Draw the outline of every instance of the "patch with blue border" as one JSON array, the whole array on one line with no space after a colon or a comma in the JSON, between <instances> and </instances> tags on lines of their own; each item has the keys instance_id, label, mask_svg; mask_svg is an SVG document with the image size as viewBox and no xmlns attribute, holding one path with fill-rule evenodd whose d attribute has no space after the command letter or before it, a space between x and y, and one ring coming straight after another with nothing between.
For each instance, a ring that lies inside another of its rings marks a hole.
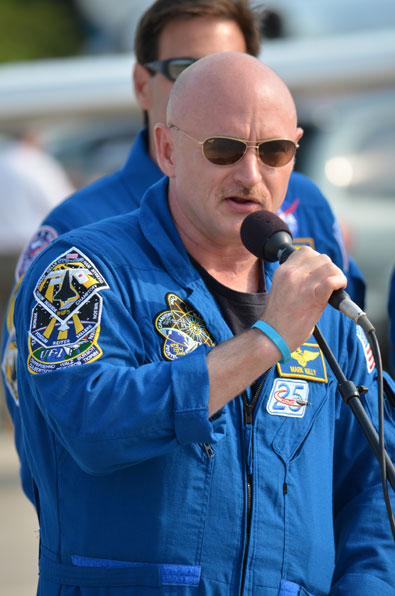
<instances>
[{"instance_id":1,"label":"patch with blue border","mask_svg":"<svg viewBox=\"0 0 395 596\"><path fill-rule=\"evenodd\" d=\"M323 354L317 343L306 342L291 354L291 359L284 363L277 363L277 370L280 377L299 378L324 383L328 382L326 366Z\"/></svg>"},{"instance_id":2,"label":"patch with blue border","mask_svg":"<svg viewBox=\"0 0 395 596\"><path fill-rule=\"evenodd\" d=\"M266 408L269 414L275 416L281 416L297 418L304 418L307 405L310 405L308 400L309 392L309 385L307 381L303 380L299 380L275 378Z\"/></svg>"},{"instance_id":3,"label":"patch with blue border","mask_svg":"<svg viewBox=\"0 0 395 596\"><path fill-rule=\"evenodd\" d=\"M34 295L37 301L32 311L29 333L29 343L28 370L33 374L49 372L60 368L92 362L103 354L98 344L103 299L98 292L109 287L103 277L90 260L80 251L74 247L61 255L48 266L36 285Z\"/></svg>"},{"instance_id":4,"label":"patch with blue border","mask_svg":"<svg viewBox=\"0 0 395 596\"><path fill-rule=\"evenodd\" d=\"M166 360L172 361L179 357L190 353L203 344L212 347L215 345L200 314L184 300L172 293L167 293L166 298L168 308L157 315L154 320L154 325L155 329L163 339L162 350L162 354Z\"/></svg>"}]
</instances>

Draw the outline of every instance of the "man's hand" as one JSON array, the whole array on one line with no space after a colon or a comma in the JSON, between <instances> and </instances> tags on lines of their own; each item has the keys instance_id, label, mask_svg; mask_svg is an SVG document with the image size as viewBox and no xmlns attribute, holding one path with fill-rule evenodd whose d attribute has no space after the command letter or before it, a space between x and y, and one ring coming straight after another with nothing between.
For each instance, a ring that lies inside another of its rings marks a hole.
<instances>
[{"instance_id":1,"label":"man's hand","mask_svg":"<svg viewBox=\"0 0 395 596\"><path fill-rule=\"evenodd\" d=\"M262 319L272 326L283 338L292 352L308 339L327 304L333 290L344 289L348 283L344 274L330 259L327 255L321 254L308 247L301 247L288 258L274 273L272 286L268 295L268 301Z\"/></svg>"}]
</instances>

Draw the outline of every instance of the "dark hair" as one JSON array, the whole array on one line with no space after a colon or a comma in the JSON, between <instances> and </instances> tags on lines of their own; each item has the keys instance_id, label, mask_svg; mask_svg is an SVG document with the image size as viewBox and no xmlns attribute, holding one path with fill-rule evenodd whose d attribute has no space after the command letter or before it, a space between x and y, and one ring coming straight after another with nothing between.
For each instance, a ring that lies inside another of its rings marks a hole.
<instances>
[{"instance_id":1,"label":"dark hair","mask_svg":"<svg viewBox=\"0 0 395 596\"><path fill-rule=\"evenodd\" d=\"M248 4L248 0L157 0L143 15L140 20L135 35L134 49L137 62L143 64L158 58L158 42L161 33L168 23L177 20L204 17L232 20L239 26L244 36L248 53L254 56L258 55L260 47L260 38L258 16Z\"/></svg>"}]
</instances>

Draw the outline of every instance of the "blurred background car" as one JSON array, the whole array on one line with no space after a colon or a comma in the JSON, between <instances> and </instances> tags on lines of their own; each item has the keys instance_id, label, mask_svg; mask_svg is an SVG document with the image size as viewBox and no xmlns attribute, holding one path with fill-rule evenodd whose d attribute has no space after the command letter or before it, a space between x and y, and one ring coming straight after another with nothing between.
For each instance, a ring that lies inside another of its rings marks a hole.
<instances>
[{"instance_id":1,"label":"blurred background car","mask_svg":"<svg viewBox=\"0 0 395 596\"><path fill-rule=\"evenodd\" d=\"M328 199L341 224L348 250L354 257L367 280L367 293L366 310L378 333L385 362L388 366L388 324L386 304L388 295L390 275L395 261L395 88L358 95L334 102L324 103L312 110L310 121L305 123L306 137L303 141L303 150L296 166L315 181Z\"/></svg>"},{"instance_id":2,"label":"blurred background car","mask_svg":"<svg viewBox=\"0 0 395 596\"><path fill-rule=\"evenodd\" d=\"M374 5L358 0L320 0L320 2L313 0L256 0L253 4L263 11L262 28L263 34L269 38L319 38L325 36L333 36L355 31L380 29L390 26L395 26L395 3L391 0L377 0Z\"/></svg>"}]
</instances>

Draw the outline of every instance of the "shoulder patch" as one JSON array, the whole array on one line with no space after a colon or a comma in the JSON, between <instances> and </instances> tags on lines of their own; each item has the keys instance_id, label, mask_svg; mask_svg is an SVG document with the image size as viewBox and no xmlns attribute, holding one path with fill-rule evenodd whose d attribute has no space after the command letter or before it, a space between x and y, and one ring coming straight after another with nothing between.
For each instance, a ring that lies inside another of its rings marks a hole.
<instances>
[{"instance_id":1,"label":"shoulder patch","mask_svg":"<svg viewBox=\"0 0 395 596\"><path fill-rule=\"evenodd\" d=\"M205 344L211 347L215 345L213 340L210 336L201 315L186 302L173 293L167 293L166 300L169 308L161 312L155 317L154 322L155 329L163 339L162 352L165 359L171 361L179 357L187 354L193 351L201 345Z\"/></svg>"},{"instance_id":2,"label":"shoulder patch","mask_svg":"<svg viewBox=\"0 0 395 596\"><path fill-rule=\"evenodd\" d=\"M325 361L322 352L317 343L305 343L291 354L291 359L284 364L277 363L277 369L280 377L300 378L324 383L328 383Z\"/></svg>"},{"instance_id":3,"label":"shoulder patch","mask_svg":"<svg viewBox=\"0 0 395 596\"><path fill-rule=\"evenodd\" d=\"M69 366L82 364L96 360L103 354L98 344L102 309L102 298L98 292L109 287L104 278L89 259L80 251L74 247L61 255L49 265L37 283L34 294L37 301L32 312L29 335L29 347L28 368L31 373L42 373Z\"/></svg>"},{"instance_id":4,"label":"shoulder patch","mask_svg":"<svg viewBox=\"0 0 395 596\"><path fill-rule=\"evenodd\" d=\"M39 253L55 239L56 239L58 235L55 229L49 226L41 226L31 239L22 252L17 262L15 274L16 281L22 277L30 266L33 261Z\"/></svg>"},{"instance_id":5,"label":"shoulder patch","mask_svg":"<svg viewBox=\"0 0 395 596\"><path fill-rule=\"evenodd\" d=\"M356 325L356 333L358 338L362 345L367 367L367 370L369 374L373 371L375 367L375 363L371 348L369 343L362 328L358 325Z\"/></svg>"}]
</instances>

